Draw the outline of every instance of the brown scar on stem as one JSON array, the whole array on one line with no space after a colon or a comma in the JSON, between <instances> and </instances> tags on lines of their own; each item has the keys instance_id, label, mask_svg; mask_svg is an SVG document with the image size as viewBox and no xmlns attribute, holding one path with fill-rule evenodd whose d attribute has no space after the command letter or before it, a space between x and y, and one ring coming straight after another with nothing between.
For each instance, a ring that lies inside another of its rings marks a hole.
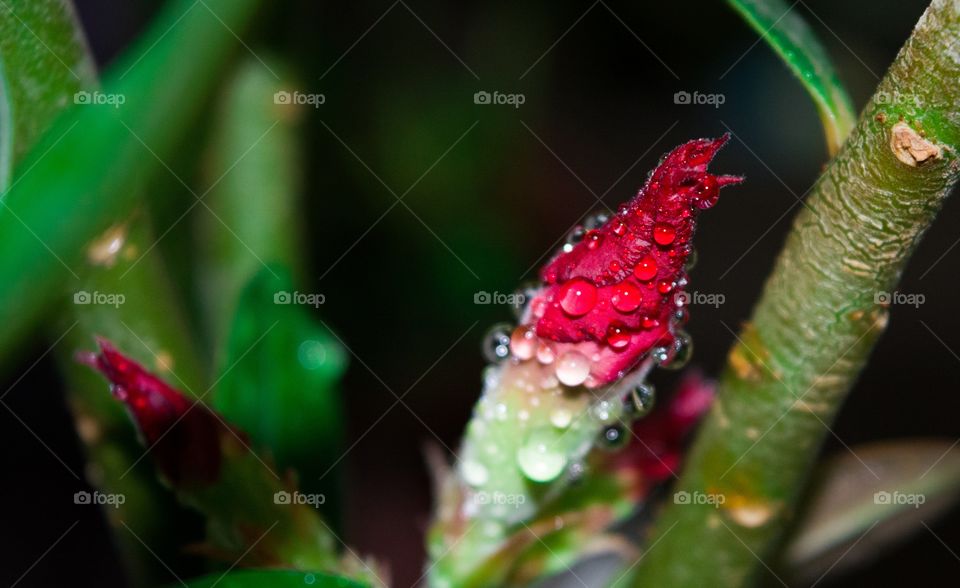
<instances>
[{"instance_id":1,"label":"brown scar on stem","mask_svg":"<svg viewBox=\"0 0 960 588\"><path fill-rule=\"evenodd\" d=\"M924 138L907 123L900 121L893 126L891 130L890 147L896 158L908 166L915 167L930 160L940 159L942 155L942 148Z\"/></svg>"}]
</instances>

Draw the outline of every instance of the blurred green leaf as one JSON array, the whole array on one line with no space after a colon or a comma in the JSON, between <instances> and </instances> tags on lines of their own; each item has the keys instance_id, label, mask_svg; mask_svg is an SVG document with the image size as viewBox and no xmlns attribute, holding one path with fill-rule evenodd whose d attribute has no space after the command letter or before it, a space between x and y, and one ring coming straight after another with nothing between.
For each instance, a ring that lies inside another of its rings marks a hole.
<instances>
[{"instance_id":1,"label":"blurred green leaf","mask_svg":"<svg viewBox=\"0 0 960 588\"><path fill-rule=\"evenodd\" d=\"M243 291L230 333L215 397L215 407L231 421L249 433L256 446L268 448L281 468L294 467L299 471L305 487L312 487L339 460L343 419L338 384L346 368L347 360L344 350L327 329L313 318L306 303L320 303L322 294L297 292L289 274L282 266L273 265L261 269Z\"/></svg>"},{"instance_id":2,"label":"blurred green leaf","mask_svg":"<svg viewBox=\"0 0 960 588\"><path fill-rule=\"evenodd\" d=\"M306 586L311 586L315 588L362 588L367 585L346 578L318 573L308 573L280 570L248 570L244 571L233 571L222 574L214 574L191 580L186 583L187 588L212 588L216 586L223 588L296 588Z\"/></svg>"},{"instance_id":3,"label":"blurred green leaf","mask_svg":"<svg viewBox=\"0 0 960 588\"><path fill-rule=\"evenodd\" d=\"M797 4L788 5L784 0L728 0L733 7L776 52L801 82L815 102L824 126L829 151L831 155L836 153L856 122L856 115L851 102L835 71L828 54L804 19L796 11Z\"/></svg>"},{"instance_id":4,"label":"blurred green leaf","mask_svg":"<svg viewBox=\"0 0 960 588\"><path fill-rule=\"evenodd\" d=\"M163 167L162 158L170 155L185 135L232 49L239 44L236 35L252 15L258 0L208 0L199 4L190 0L171 1L136 46L107 76L102 94L105 104L93 99L72 108L51 127L26 158L5 197L5 209L0 212L0 246L17 254L0 257L0 320L5 326L0 342L0 349L9 350L12 342L23 335L52 300L58 283L78 276L73 268L88 239L128 215L137 198L136 184Z\"/></svg>"},{"instance_id":5,"label":"blurred green leaf","mask_svg":"<svg viewBox=\"0 0 960 588\"><path fill-rule=\"evenodd\" d=\"M960 455L949 441L929 440L910 440L878 443L855 447L832 458L817 472L799 523L788 538L784 552L784 565L791 574L807 584L832 568L834 572L850 568L923 528L921 522L931 522L957 501L960 484ZM846 553L856 543L858 551Z\"/></svg>"},{"instance_id":6,"label":"blurred green leaf","mask_svg":"<svg viewBox=\"0 0 960 588\"><path fill-rule=\"evenodd\" d=\"M276 92L292 92L297 86L285 75L286 69L275 59L267 56L264 63L252 57L243 61L227 85L218 109L206 173L213 188L205 199L210 211L199 216L201 235L196 277L204 300L204 312L215 348L219 350L236 310L239 294L265 262L281 262L299 276L302 256L299 203L303 183L298 128L305 106L289 103L276 104Z\"/></svg>"},{"instance_id":7,"label":"blurred green leaf","mask_svg":"<svg viewBox=\"0 0 960 588\"><path fill-rule=\"evenodd\" d=\"M75 93L96 84L95 68L69 0L7 0L0 3L0 190L5 190L9 184L15 167L57 115L71 104Z\"/></svg>"}]
</instances>

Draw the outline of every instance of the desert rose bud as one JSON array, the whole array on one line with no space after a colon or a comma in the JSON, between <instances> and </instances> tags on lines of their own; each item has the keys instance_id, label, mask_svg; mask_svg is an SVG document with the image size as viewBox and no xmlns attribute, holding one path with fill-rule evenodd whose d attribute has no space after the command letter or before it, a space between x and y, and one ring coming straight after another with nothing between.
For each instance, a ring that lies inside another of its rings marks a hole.
<instances>
[{"instance_id":1,"label":"desert rose bud","mask_svg":"<svg viewBox=\"0 0 960 588\"><path fill-rule=\"evenodd\" d=\"M625 204L601 226L586 231L577 243L570 243L540 271L544 284L526 309L523 324L534 329L537 342L528 337L524 344L550 347L552 356L569 359L556 363L557 376L563 384L593 387L605 386L625 376L652 353L661 364L670 361L685 341L678 331L684 320L683 303L687 277L684 269L691 251L698 212L716 204L720 188L743 181L739 176L716 176L707 171L707 166L729 136L714 139L697 139L676 148L664 158L635 197ZM581 357L583 366L574 365Z\"/></svg>"},{"instance_id":2,"label":"desert rose bud","mask_svg":"<svg viewBox=\"0 0 960 588\"><path fill-rule=\"evenodd\" d=\"M716 204L721 187L741 182L741 177L712 175L706 168L728 137L688 141L666 155L634 198L620 206L615 214L597 217L583 225L541 271L541 284L526 293L528 302L515 328L494 327L484 346L493 364L484 372L484 391L476 406L458 455L456 475L446 478L431 543L431 580L438 585L468 585L472 579L483 577L493 586L504 581L505 553L511 549L514 531L534 522L578 488L589 496L589 476L634 480L622 496L634 498L672 473L681 458L683 437L709 402L708 387L690 384L646 426L633 431L632 422L647 416L653 405L652 388L644 382L653 365L678 364L689 343L681 328L686 319L686 272L698 213ZM643 453L629 450L606 459L597 458L595 448L623 448L635 434L653 450Z\"/></svg>"},{"instance_id":3,"label":"desert rose bud","mask_svg":"<svg viewBox=\"0 0 960 588\"><path fill-rule=\"evenodd\" d=\"M218 479L223 457L221 443L225 436L233 438L234 434L203 404L186 396L146 370L141 365L120 353L106 340L98 339L100 353L87 352L78 354L77 359L101 372L110 382L113 395L125 404L137 426L143 441L162 473L173 486L210 484Z\"/></svg>"}]
</instances>

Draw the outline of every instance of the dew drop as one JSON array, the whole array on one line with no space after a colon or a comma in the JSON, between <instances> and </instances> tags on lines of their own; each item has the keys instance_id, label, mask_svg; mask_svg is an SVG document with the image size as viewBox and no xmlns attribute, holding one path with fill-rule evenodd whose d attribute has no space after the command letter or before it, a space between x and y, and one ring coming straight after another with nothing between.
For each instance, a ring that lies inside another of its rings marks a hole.
<instances>
[{"instance_id":1,"label":"dew drop","mask_svg":"<svg viewBox=\"0 0 960 588\"><path fill-rule=\"evenodd\" d=\"M661 222L655 224L653 231L654 240L660 245L666 246L674 242L676 235L676 229L671 225Z\"/></svg>"},{"instance_id":2,"label":"dew drop","mask_svg":"<svg viewBox=\"0 0 960 588\"><path fill-rule=\"evenodd\" d=\"M614 413L614 406L610 401L603 400L592 407L592 413L594 417L602 423L609 423L615 420L616 417Z\"/></svg>"},{"instance_id":3,"label":"dew drop","mask_svg":"<svg viewBox=\"0 0 960 588\"><path fill-rule=\"evenodd\" d=\"M631 335L622 324L616 323L612 323L608 328L606 336L606 341L609 346L615 350L621 350L626 348L629 344L631 339Z\"/></svg>"},{"instance_id":4,"label":"dew drop","mask_svg":"<svg viewBox=\"0 0 960 588\"><path fill-rule=\"evenodd\" d=\"M652 385L644 383L634 388L627 396L624 400L624 411L627 418L634 420L645 416L651 412L655 404L655 389Z\"/></svg>"},{"instance_id":5,"label":"dew drop","mask_svg":"<svg viewBox=\"0 0 960 588\"><path fill-rule=\"evenodd\" d=\"M644 329L650 329L658 327L660 323L656 318L650 317L648 316L643 318L641 324Z\"/></svg>"},{"instance_id":6,"label":"dew drop","mask_svg":"<svg viewBox=\"0 0 960 588\"><path fill-rule=\"evenodd\" d=\"M614 235L621 237L626 233L627 229L626 224L621 221L617 221L612 227L611 230Z\"/></svg>"},{"instance_id":7,"label":"dew drop","mask_svg":"<svg viewBox=\"0 0 960 588\"><path fill-rule=\"evenodd\" d=\"M626 428L620 424L616 424L603 430L601 439L604 447L607 449L619 449L626 445L629 440L629 434Z\"/></svg>"},{"instance_id":8,"label":"dew drop","mask_svg":"<svg viewBox=\"0 0 960 588\"><path fill-rule=\"evenodd\" d=\"M674 287L674 283L670 281L663 280L657 283L657 288L658 292L665 295L670 293Z\"/></svg>"},{"instance_id":9,"label":"dew drop","mask_svg":"<svg viewBox=\"0 0 960 588\"><path fill-rule=\"evenodd\" d=\"M597 248L601 244L603 240L603 234L596 230L591 230L585 235L584 239L586 243L587 248L592 250Z\"/></svg>"},{"instance_id":10,"label":"dew drop","mask_svg":"<svg viewBox=\"0 0 960 588\"><path fill-rule=\"evenodd\" d=\"M556 437L552 434L545 434L539 431L532 431L523 445L518 449L516 457L518 465L525 476L534 482L548 482L553 480L561 474L567 463L567 457L555 447Z\"/></svg>"},{"instance_id":11,"label":"dew drop","mask_svg":"<svg viewBox=\"0 0 960 588\"><path fill-rule=\"evenodd\" d=\"M534 357L539 342L535 332L534 328L527 326L519 326L514 330L510 340L510 351L512 355L522 361L528 360Z\"/></svg>"},{"instance_id":12,"label":"dew drop","mask_svg":"<svg viewBox=\"0 0 960 588\"><path fill-rule=\"evenodd\" d=\"M692 202L698 209L706 209L712 207L718 199L719 193L719 186L715 176L707 174L692 188Z\"/></svg>"},{"instance_id":13,"label":"dew drop","mask_svg":"<svg viewBox=\"0 0 960 588\"><path fill-rule=\"evenodd\" d=\"M640 281L648 281L655 277L657 273L657 265L656 261L653 257L648 255L639 261L634 270L634 274Z\"/></svg>"},{"instance_id":14,"label":"dew drop","mask_svg":"<svg viewBox=\"0 0 960 588\"><path fill-rule=\"evenodd\" d=\"M579 317L585 315L595 307L597 299L597 291L595 286L587 280L580 278L576 278L565 283L561 286L557 294L561 308L567 314L572 317Z\"/></svg>"},{"instance_id":15,"label":"dew drop","mask_svg":"<svg viewBox=\"0 0 960 588\"><path fill-rule=\"evenodd\" d=\"M588 216L584 223L584 227L588 230L598 229L609 221L609 216L607 212L603 211L593 212L590 216Z\"/></svg>"},{"instance_id":16,"label":"dew drop","mask_svg":"<svg viewBox=\"0 0 960 588\"><path fill-rule=\"evenodd\" d=\"M559 408L550 413L550 423L557 428L564 429L569 426L572 420L572 414L570 410L563 408Z\"/></svg>"},{"instance_id":17,"label":"dew drop","mask_svg":"<svg viewBox=\"0 0 960 588\"><path fill-rule=\"evenodd\" d=\"M555 370L558 380L566 386L578 386L586 380L589 374L590 366L588 358L578 351L568 351L558 358Z\"/></svg>"},{"instance_id":18,"label":"dew drop","mask_svg":"<svg viewBox=\"0 0 960 588\"><path fill-rule=\"evenodd\" d=\"M693 353L693 346L691 337L686 332L680 331L675 335L674 348L667 362L663 367L672 370L678 370L686 366L689 362Z\"/></svg>"},{"instance_id":19,"label":"dew drop","mask_svg":"<svg viewBox=\"0 0 960 588\"><path fill-rule=\"evenodd\" d=\"M542 364L547 365L552 364L555 360L555 352L553 347L549 342L541 341L537 349L536 356L538 361Z\"/></svg>"},{"instance_id":20,"label":"dew drop","mask_svg":"<svg viewBox=\"0 0 960 588\"><path fill-rule=\"evenodd\" d=\"M490 328L484 338L482 348L484 356L488 361L496 362L506 358L510 355L510 344L511 338L510 333L511 325L504 323L500 323Z\"/></svg>"},{"instance_id":21,"label":"dew drop","mask_svg":"<svg viewBox=\"0 0 960 588\"><path fill-rule=\"evenodd\" d=\"M460 471L463 478L469 485L476 487L481 486L487 482L489 478L488 470L481 463L471 460L466 460L461 463Z\"/></svg>"},{"instance_id":22,"label":"dew drop","mask_svg":"<svg viewBox=\"0 0 960 588\"><path fill-rule=\"evenodd\" d=\"M611 303L618 311L626 313L635 311L640 305L642 301L642 293L638 288L629 282L625 281L617 285L611 298Z\"/></svg>"}]
</instances>

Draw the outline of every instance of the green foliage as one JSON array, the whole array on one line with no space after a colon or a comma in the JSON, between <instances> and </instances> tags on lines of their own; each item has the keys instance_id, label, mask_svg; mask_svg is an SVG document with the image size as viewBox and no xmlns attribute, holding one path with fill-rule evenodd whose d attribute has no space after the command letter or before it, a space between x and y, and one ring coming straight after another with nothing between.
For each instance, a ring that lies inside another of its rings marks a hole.
<instances>
[{"instance_id":1,"label":"green foliage","mask_svg":"<svg viewBox=\"0 0 960 588\"><path fill-rule=\"evenodd\" d=\"M346 353L324 325L313 318L309 309L295 299L296 289L288 272L279 265L261 268L243 291L229 336L214 405L232 422L250 434L255 445L266 449L276 458L279 467L296 467L306 485L312 486L340 459L343 416L337 385L347 365ZM323 487L330 492L330 484Z\"/></svg>"},{"instance_id":2,"label":"green foliage","mask_svg":"<svg viewBox=\"0 0 960 588\"><path fill-rule=\"evenodd\" d=\"M851 101L839 79L828 55L807 23L797 11L797 3L789 4L783 0L727 0L783 60L801 82L816 104L825 130L829 152L836 153L856 122L856 114Z\"/></svg>"},{"instance_id":3,"label":"green foliage","mask_svg":"<svg viewBox=\"0 0 960 588\"><path fill-rule=\"evenodd\" d=\"M0 190L6 190L10 183L15 166L24 157L53 119L72 104L75 93L95 84L96 73L83 36L78 26L69 0L8 0L0 4Z\"/></svg>"},{"instance_id":4,"label":"green foliage","mask_svg":"<svg viewBox=\"0 0 960 588\"><path fill-rule=\"evenodd\" d=\"M363 588L365 584L341 577L318 573L308 573L280 570L246 570L244 571L229 571L223 574L214 574L191 580L186 583L187 588L212 588L216 586L224 588L297 588L308 586L314 588Z\"/></svg>"}]
</instances>

